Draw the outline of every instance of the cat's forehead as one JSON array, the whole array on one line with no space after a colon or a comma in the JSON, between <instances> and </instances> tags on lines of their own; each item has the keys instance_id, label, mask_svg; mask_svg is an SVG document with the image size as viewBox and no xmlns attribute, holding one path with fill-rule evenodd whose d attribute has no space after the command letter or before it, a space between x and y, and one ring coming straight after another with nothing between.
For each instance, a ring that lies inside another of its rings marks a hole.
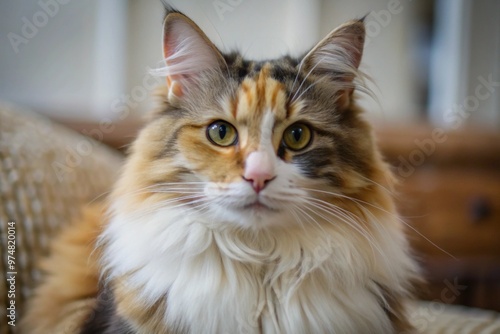
<instances>
[{"instance_id":1,"label":"cat's forehead","mask_svg":"<svg viewBox=\"0 0 500 334\"><path fill-rule=\"evenodd\" d=\"M237 78L241 81L245 78L257 75L266 65L268 69L268 75L281 82L293 81L296 77L300 61L299 59L288 56L264 61L257 61L244 59L239 53L233 53L229 54L225 54L224 57L227 65L233 74L233 76Z\"/></svg>"},{"instance_id":2,"label":"cat's forehead","mask_svg":"<svg viewBox=\"0 0 500 334\"><path fill-rule=\"evenodd\" d=\"M274 117L284 118L287 98L286 89L282 83L269 76L270 65L266 64L256 75L246 77L239 86L234 98L232 113L236 120L243 121L259 120L266 111L271 111L277 115Z\"/></svg>"},{"instance_id":3,"label":"cat's forehead","mask_svg":"<svg viewBox=\"0 0 500 334\"><path fill-rule=\"evenodd\" d=\"M292 109L290 102L289 92L287 86L286 78L276 78L277 68L282 72L283 67L271 62L264 62L253 64L249 63L248 66L253 67L241 80L234 95L231 105L231 114L238 122L245 123L260 123L266 113L271 113L276 121L281 121L289 117ZM292 77L291 73L289 81Z\"/></svg>"}]
</instances>

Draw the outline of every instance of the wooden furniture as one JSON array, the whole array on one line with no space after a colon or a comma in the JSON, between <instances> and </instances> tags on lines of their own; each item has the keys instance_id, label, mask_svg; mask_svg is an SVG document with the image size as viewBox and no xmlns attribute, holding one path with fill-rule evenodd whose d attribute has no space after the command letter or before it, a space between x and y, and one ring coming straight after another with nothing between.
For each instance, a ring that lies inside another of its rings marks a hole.
<instances>
[{"instance_id":1,"label":"wooden furniture","mask_svg":"<svg viewBox=\"0 0 500 334\"><path fill-rule=\"evenodd\" d=\"M422 297L447 303L454 303L500 311L500 134L480 129L468 129L443 133L442 137L433 136L434 129L426 126L416 127L407 127L377 128L380 145L388 161L394 166L394 170L400 181L397 199L401 214L410 227L408 233L417 256L422 264L428 283L428 291L421 291Z\"/></svg>"}]
</instances>

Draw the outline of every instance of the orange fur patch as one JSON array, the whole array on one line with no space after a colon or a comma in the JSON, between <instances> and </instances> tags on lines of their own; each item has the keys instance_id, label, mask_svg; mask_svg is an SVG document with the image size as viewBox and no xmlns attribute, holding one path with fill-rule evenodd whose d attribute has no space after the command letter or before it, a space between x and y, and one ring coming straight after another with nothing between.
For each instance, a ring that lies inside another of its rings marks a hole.
<instances>
[{"instance_id":1,"label":"orange fur patch","mask_svg":"<svg viewBox=\"0 0 500 334\"><path fill-rule=\"evenodd\" d=\"M102 229L102 206L97 205L85 210L82 219L70 226L53 241L51 252L51 256L41 263L41 267L46 276L43 282L35 291L35 295L30 301L21 322L21 332L43 334L68 333L78 332L79 328L90 315L95 304L95 298L97 294L99 274L97 260L99 255L94 252L96 240Z\"/></svg>"}]
</instances>

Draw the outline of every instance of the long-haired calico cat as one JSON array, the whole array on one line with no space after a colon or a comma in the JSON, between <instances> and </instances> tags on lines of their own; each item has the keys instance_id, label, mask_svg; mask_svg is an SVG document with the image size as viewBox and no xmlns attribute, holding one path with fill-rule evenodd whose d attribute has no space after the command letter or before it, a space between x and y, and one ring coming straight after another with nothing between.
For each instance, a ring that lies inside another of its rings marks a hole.
<instances>
[{"instance_id":1,"label":"long-haired calico cat","mask_svg":"<svg viewBox=\"0 0 500 334\"><path fill-rule=\"evenodd\" d=\"M164 22L163 45L165 64L157 73L166 77L167 86L162 93L163 104L137 139L107 208L109 215L102 215L99 208L86 214L85 219L68 229L54 244L53 256L45 262L46 280L38 289L24 320L26 333L364 333L394 333L411 329L405 314L405 301L417 272L390 195L392 176L375 147L371 131L356 104L354 91L360 87L359 65L362 55L365 33L363 20L350 21L333 31L304 56L296 59L287 56L269 61L248 61L236 53L224 54L214 46L196 24L179 12L169 11Z\"/></svg>"}]
</instances>

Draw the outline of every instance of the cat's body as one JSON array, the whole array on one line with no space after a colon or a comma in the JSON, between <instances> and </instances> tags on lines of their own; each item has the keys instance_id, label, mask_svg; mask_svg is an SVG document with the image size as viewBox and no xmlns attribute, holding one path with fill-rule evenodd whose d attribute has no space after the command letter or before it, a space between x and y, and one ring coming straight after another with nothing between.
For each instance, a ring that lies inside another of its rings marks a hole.
<instances>
[{"instance_id":1,"label":"cat's body","mask_svg":"<svg viewBox=\"0 0 500 334\"><path fill-rule=\"evenodd\" d=\"M361 117L352 95L363 46L364 30L363 21L352 21L338 28L301 59L284 58L265 62L249 62L236 55L222 55L193 22L176 11L166 17L164 40L166 67L161 71L169 85L163 94L164 104L154 119L141 133L132 148L130 157L112 196L109 219L94 215L63 235L60 244L72 239L67 236L84 226L92 231L74 254L88 258L87 267L78 269L67 278L60 263L71 262L71 253L63 260L50 260L46 265L48 276L30 307L24 327L37 333L55 333L62 323L77 323L75 332L90 333L389 333L409 329L404 304L418 270L408 254L408 247L390 195L392 176L375 148L370 128ZM86 287L83 292L56 291L54 281ZM50 299L59 301L50 316L43 310ZM98 295L96 266L100 268L101 281ZM99 250L92 256L94 245Z\"/></svg>"}]
</instances>

